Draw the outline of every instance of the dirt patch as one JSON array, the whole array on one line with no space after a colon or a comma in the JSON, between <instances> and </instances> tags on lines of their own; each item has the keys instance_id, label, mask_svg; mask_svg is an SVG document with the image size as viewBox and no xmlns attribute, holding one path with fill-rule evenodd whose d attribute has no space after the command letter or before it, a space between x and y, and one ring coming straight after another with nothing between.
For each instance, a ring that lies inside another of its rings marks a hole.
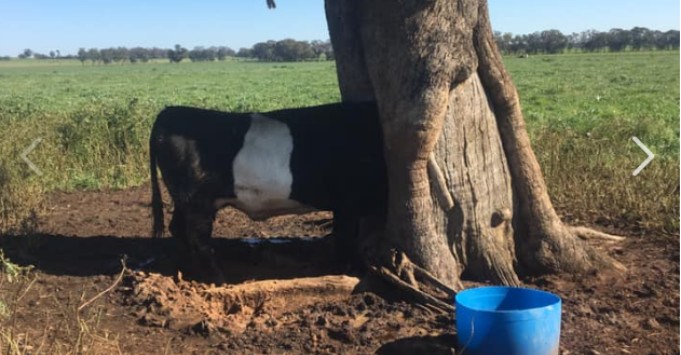
<instances>
[{"instance_id":1,"label":"dirt patch","mask_svg":"<svg viewBox=\"0 0 681 355\"><path fill-rule=\"evenodd\" d=\"M181 277L171 278L159 274L139 272L129 274L127 281L130 285L130 293L125 302L138 309L140 320L145 324L207 335L217 332L231 335L243 333L248 326L268 329L276 325L283 313L293 312L317 302L319 295L324 295L325 301L337 301L349 297L359 282L357 278L345 276L327 276L312 278L298 278L291 280L269 280L246 282L235 285L218 286L196 282L186 281Z\"/></svg>"},{"instance_id":2,"label":"dirt patch","mask_svg":"<svg viewBox=\"0 0 681 355\"><path fill-rule=\"evenodd\" d=\"M453 353L455 340L453 315L433 312L395 298L391 293L367 293L355 277L333 262L333 240L319 237L329 233L328 213L281 217L262 222L253 222L234 210L224 210L219 217L214 245L231 285L221 287L192 280L178 273L169 257L174 247L171 238L156 240L147 237L150 229L147 188L118 191L53 195L46 213L38 217L39 232L28 236L0 236L0 248L17 265L35 265L34 271L17 280L0 279L0 298L6 302L6 312L0 318L0 345L4 351L10 346L28 353L332 353ZM602 273L581 277L561 275L525 280L527 286L551 291L564 298L561 354L603 353L641 353L674 354L679 352L679 236L671 238L645 234L639 230L622 243L597 246L626 265L630 271L620 277ZM129 270L121 283L116 283L124 256ZM86 302L113 285L113 289L91 303ZM258 242L257 237L268 237L269 242Z\"/></svg>"},{"instance_id":3,"label":"dirt patch","mask_svg":"<svg viewBox=\"0 0 681 355\"><path fill-rule=\"evenodd\" d=\"M431 315L422 310L415 310L405 302L389 303L371 293L352 294L359 282L357 278L345 276L329 276L288 280L271 280L248 282L237 285L223 286L208 285L155 274L137 273L128 276L131 287L125 299L127 304L136 309L141 324L175 330L188 335L200 336L215 341L219 349L224 350L259 352L263 351L320 352L345 352L378 347L388 340L398 337L420 336L434 333L440 335L451 320L447 317L433 317L434 321L425 321Z\"/></svg>"},{"instance_id":4,"label":"dirt patch","mask_svg":"<svg viewBox=\"0 0 681 355\"><path fill-rule=\"evenodd\" d=\"M624 353L678 353L679 331L679 240L658 240L654 242L644 238L632 238L620 246L609 248L615 257L628 267L628 272L622 276L616 276L605 273L586 277L572 277L568 275L553 276L534 281L536 285L560 295L564 301L562 343L564 348L570 349L579 354L593 349L605 354Z\"/></svg>"},{"instance_id":5,"label":"dirt patch","mask_svg":"<svg viewBox=\"0 0 681 355\"><path fill-rule=\"evenodd\" d=\"M126 190L79 193L55 193L46 201L46 213L38 217L38 224L42 233L85 237L107 235L123 237L145 237L151 235L150 187L144 186ZM266 221L252 221L244 213L227 207L219 212L214 227L213 236L229 238L240 237L253 237L294 236L298 237L326 235L330 233L332 213L327 212L316 212L293 217L285 216L271 218ZM172 206L170 198L164 189L163 193L166 233L171 217Z\"/></svg>"}]
</instances>

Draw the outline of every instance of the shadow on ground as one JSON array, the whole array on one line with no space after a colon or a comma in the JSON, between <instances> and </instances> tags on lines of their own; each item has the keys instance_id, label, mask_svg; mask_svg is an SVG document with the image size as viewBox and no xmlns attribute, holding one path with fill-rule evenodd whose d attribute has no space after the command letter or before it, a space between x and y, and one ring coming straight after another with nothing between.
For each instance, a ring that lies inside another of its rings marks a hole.
<instances>
[{"instance_id":1,"label":"shadow on ground","mask_svg":"<svg viewBox=\"0 0 681 355\"><path fill-rule=\"evenodd\" d=\"M172 238L153 239L138 237L97 236L87 237L78 237L44 234L10 235L0 236L0 248L11 261L22 266L31 265L45 274L79 276L111 275L121 271L121 259L125 258L127 267L131 269L170 275L177 274L177 250L175 242ZM236 283L248 280L277 279L285 279L340 274L344 271L344 267L335 261L333 250L333 236L308 238L270 238L265 240L248 238L237 239L215 238L211 240L218 262L228 283Z\"/></svg>"},{"instance_id":2,"label":"shadow on ground","mask_svg":"<svg viewBox=\"0 0 681 355\"><path fill-rule=\"evenodd\" d=\"M377 355L399 355L422 354L443 355L450 354L455 355L457 350L451 346L456 343L456 335L450 333L437 336L416 336L400 338L382 345L376 352Z\"/></svg>"}]
</instances>

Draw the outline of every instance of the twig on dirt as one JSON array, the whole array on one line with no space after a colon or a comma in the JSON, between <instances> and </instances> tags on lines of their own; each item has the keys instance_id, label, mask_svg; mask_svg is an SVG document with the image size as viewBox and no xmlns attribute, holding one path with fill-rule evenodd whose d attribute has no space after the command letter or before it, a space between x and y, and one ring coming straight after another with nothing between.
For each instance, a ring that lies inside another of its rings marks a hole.
<instances>
[{"instance_id":1,"label":"twig on dirt","mask_svg":"<svg viewBox=\"0 0 681 355\"><path fill-rule=\"evenodd\" d=\"M44 327L43 332L42 339L39 346L37 348L35 353L38 354L44 353L42 350L45 345L47 337L49 333L48 330L51 325L50 322L47 322Z\"/></svg>"},{"instance_id":2,"label":"twig on dirt","mask_svg":"<svg viewBox=\"0 0 681 355\"><path fill-rule=\"evenodd\" d=\"M624 241L626 239L625 237L613 235L605 233L589 228L581 226L571 226L573 227L568 227L572 233L581 239L585 240L596 239L618 242Z\"/></svg>"},{"instance_id":3,"label":"twig on dirt","mask_svg":"<svg viewBox=\"0 0 681 355\"><path fill-rule=\"evenodd\" d=\"M37 280L38 278L37 274L36 276L34 276L26 287L23 291L21 295L17 298L16 302L19 303L28 292Z\"/></svg>"},{"instance_id":4,"label":"twig on dirt","mask_svg":"<svg viewBox=\"0 0 681 355\"><path fill-rule=\"evenodd\" d=\"M121 281L127 269L125 259L126 258L122 258L121 261L122 269L119 275L109 287L98 294L78 307L77 311L80 312L84 308L101 297L115 288Z\"/></svg>"}]
</instances>

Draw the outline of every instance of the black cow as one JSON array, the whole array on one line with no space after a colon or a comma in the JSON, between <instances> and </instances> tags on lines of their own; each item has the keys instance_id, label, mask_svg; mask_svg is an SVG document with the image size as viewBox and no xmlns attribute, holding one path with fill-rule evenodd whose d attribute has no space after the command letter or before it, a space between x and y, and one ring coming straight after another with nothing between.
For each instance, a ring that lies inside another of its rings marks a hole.
<instances>
[{"instance_id":1,"label":"black cow","mask_svg":"<svg viewBox=\"0 0 681 355\"><path fill-rule=\"evenodd\" d=\"M353 252L358 218L365 216L384 214L387 189L381 130L375 103L339 103L312 107L280 110L264 113L230 113L187 107L168 107L159 114L152 129L150 140L150 164L152 188L153 237L161 237L164 229L162 204L157 175L157 164L174 203L170 232L193 254L197 252L204 257L217 211L226 206L236 207L254 219L258 220L281 214L300 213L316 210L329 210L334 212L334 233L340 244L340 255L347 255Z\"/></svg>"}]
</instances>

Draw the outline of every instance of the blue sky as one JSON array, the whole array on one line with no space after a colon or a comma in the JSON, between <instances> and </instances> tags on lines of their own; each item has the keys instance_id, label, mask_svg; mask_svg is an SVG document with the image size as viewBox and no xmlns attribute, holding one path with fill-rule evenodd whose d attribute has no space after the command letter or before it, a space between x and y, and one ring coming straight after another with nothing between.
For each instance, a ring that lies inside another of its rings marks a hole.
<instances>
[{"instance_id":1,"label":"blue sky","mask_svg":"<svg viewBox=\"0 0 681 355\"><path fill-rule=\"evenodd\" d=\"M1 0L0 5L0 55L17 56L25 47L46 55L50 50L60 50L62 54L74 53L80 48L123 46L130 47L136 46L169 48L178 43L188 48L199 46L225 45L232 48L249 47L256 42L272 39L294 38L300 40L327 39L328 35L324 15L323 0L277 0L277 10L267 10L264 0L206 0L184 1L118 0L114 1L70 0L55 1L41 0ZM639 26L662 30L679 29L679 0L563 0L559 1L543 0L488 0L493 28L501 32L526 33L548 29L558 29L565 33L578 32L589 29L605 31L615 27L624 28Z\"/></svg>"}]
</instances>

